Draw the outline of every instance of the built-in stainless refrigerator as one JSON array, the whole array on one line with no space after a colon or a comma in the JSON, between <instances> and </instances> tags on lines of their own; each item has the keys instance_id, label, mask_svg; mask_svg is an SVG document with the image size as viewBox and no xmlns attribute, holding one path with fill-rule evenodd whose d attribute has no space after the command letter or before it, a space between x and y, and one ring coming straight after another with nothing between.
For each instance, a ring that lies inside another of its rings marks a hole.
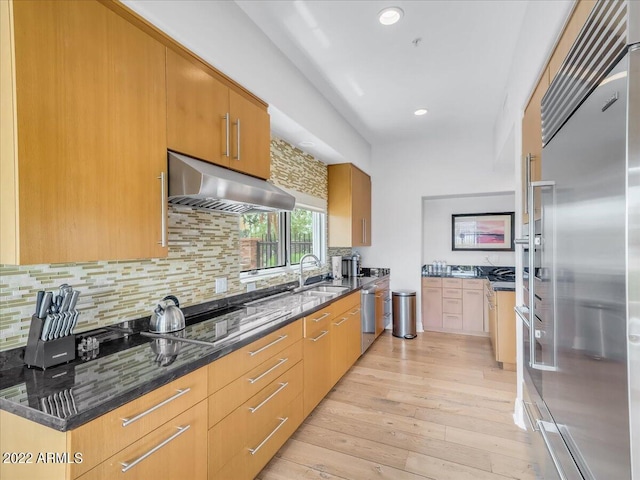
<instances>
[{"instance_id":1,"label":"built-in stainless refrigerator","mask_svg":"<svg viewBox=\"0 0 640 480\"><path fill-rule=\"evenodd\" d=\"M640 477L640 50L639 1L599 1L542 101L543 152L542 157L542 180L529 184L529 212L540 202L540 218L529 225L527 304L516 309L523 323L524 374L526 390L524 409L535 444L540 478L623 480Z\"/></svg>"}]
</instances>

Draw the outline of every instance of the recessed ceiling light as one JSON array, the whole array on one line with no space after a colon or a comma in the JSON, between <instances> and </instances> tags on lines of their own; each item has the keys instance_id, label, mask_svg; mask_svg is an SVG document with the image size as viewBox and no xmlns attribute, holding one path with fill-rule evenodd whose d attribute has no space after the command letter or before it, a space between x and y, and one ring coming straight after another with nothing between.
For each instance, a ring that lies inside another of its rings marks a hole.
<instances>
[{"instance_id":1,"label":"recessed ceiling light","mask_svg":"<svg viewBox=\"0 0 640 480\"><path fill-rule=\"evenodd\" d=\"M428 113L428 110L424 108L420 108L414 112L414 115L419 116L420 116L424 115Z\"/></svg>"},{"instance_id":2,"label":"recessed ceiling light","mask_svg":"<svg viewBox=\"0 0 640 480\"><path fill-rule=\"evenodd\" d=\"M300 141L298 145L302 147L311 147L315 146L315 143L311 141Z\"/></svg>"},{"instance_id":3,"label":"recessed ceiling light","mask_svg":"<svg viewBox=\"0 0 640 480\"><path fill-rule=\"evenodd\" d=\"M388 7L379 12L378 16L380 24L387 25L392 25L398 22L402 18L404 11L398 7Z\"/></svg>"}]
</instances>

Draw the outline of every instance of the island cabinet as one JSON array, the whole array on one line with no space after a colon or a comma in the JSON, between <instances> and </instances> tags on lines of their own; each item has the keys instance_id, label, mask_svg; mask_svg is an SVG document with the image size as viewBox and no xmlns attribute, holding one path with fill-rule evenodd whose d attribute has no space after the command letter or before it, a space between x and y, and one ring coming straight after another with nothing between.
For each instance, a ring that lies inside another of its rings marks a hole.
<instances>
[{"instance_id":1,"label":"island cabinet","mask_svg":"<svg viewBox=\"0 0 640 480\"><path fill-rule=\"evenodd\" d=\"M266 105L228 86L220 80L216 72L187 53L167 49L167 133L169 149L267 180L270 175L270 122Z\"/></svg>"},{"instance_id":2,"label":"island cabinet","mask_svg":"<svg viewBox=\"0 0 640 480\"><path fill-rule=\"evenodd\" d=\"M346 163L344 164L328 165L328 183L329 197L328 201L329 229L329 247L355 247L371 245L371 180L368 175L353 165Z\"/></svg>"},{"instance_id":3,"label":"island cabinet","mask_svg":"<svg viewBox=\"0 0 640 480\"><path fill-rule=\"evenodd\" d=\"M208 479L253 479L303 421L303 369L302 320L298 320L210 364L208 368L209 397L208 402L209 415L208 446Z\"/></svg>"},{"instance_id":4,"label":"island cabinet","mask_svg":"<svg viewBox=\"0 0 640 480\"><path fill-rule=\"evenodd\" d=\"M516 321L514 309L515 305L515 292L511 291L495 291L490 288L486 291L489 305L489 333L496 362L500 362L505 370L515 370L516 366Z\"/></svg>"},{"instance_id":5,"label":"island cabinet","mask_svg":"<svg viewBox=\"0 0 640 480\"><path fill-rule=\"evenodd\" d=\"M2 245L0 264L37 264L158 257L166 256L166 113L165 46L98 1L50 1L0 1L0 112L2 127L0 131L0 181L2 193L0 241Z\"/></svg>"}]
</instances>

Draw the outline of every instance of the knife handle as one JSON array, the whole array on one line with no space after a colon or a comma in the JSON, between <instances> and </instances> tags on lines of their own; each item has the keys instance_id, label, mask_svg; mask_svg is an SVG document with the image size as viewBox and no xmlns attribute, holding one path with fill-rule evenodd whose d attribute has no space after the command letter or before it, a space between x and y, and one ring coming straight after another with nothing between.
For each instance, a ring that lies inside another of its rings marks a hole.
<instances>
[{"instance_id":1,"label":"knife handle","mask_svg":"<svg viewBox=\"0 0 640 480\"><path fill-rule=\"evenodd\" d=\"M49 340L49 332L51 328L52 316L53 315L49 314L44 321L44 322L41 334L41 341L45 341Z\"/></svg>"},{"instance_id":2,"label":"knife handle","mask_svg":"<svg viewBox=\"0 0 640 480\"><path fill-rule=\"evenodd\" d=\"M78 290L74 290L71 295L71 299L68 308L69 311L73 311L75 308L79 298L80 293Z\"/></svg>"},{"instance_id":3,"label":"knife handle","mask_svg":"<svg viewBox=\"0 0 640 480\"><path fill-rule=\"evenodd\" d=\"M38 313L38 318L43 319L46 317L49 310L51 306L53 297L53 293L51 292L46 292L44 296L43 300L40 306L40 309Z\"/></svg>"},{"instance_id":4,"label":"knife handle","mask_svg":"<svg viewBox=\"0 0 640 480\"><path fill-rule=\"evenodd\" d=\"M44 299L45 293L44 291L38 291L37 294L36 307L35 311L35 315L39 317L41 306Z\"/></svg>"}]
</instances>

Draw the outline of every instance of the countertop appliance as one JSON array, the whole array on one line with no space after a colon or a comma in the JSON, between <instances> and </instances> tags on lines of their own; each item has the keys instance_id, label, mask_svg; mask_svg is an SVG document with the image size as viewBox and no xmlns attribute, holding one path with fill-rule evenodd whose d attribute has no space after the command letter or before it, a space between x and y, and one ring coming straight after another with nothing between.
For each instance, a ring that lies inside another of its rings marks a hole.
<instances>
[{"instance_id":1,"label":"countertop appliance","mask_svg":"<svg viewBox=\"0 0 640 480\"><path fill-rule=\"evenodd\" d=\"M168 295L162 299L162 301L158 303L151 316L149 326L149 331L156 333L169 333L183 330L185 327L185 318L183 312L180 310L178 298L172 295Z\"/></svg>"},{"instance_id":2,"label":"countertop appliance","mask_svg":"<svg viewBox=\"0 0 640 480\"><path fill-rule=\"evenodd\" d=\"M529 212L533 212L538 197L541 203L540 223L530 221L529 242L528 271L528 304L516 308L523 325L524 379L531 402L525 402L524 411L534 432L533 444L538 446L541 479L640 479L640 261L640 1L598 1L542 102L543 145L542 158L542 181L529 183Z\"/></svg>"}]
</instances>

